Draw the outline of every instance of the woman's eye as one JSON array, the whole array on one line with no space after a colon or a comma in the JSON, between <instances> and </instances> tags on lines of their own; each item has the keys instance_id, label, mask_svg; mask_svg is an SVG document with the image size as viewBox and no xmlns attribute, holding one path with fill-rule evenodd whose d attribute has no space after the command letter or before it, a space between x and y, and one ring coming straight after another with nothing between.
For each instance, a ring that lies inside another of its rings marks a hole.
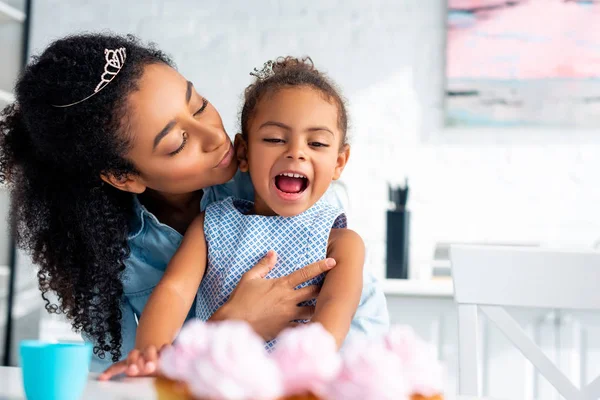
<instances>
[{"instance_id":1,"label":"woman's eye","mask_svg":"<svg viewBox=\"0 0 600 400\"><path fill-rule=\"evenodd\" d=\"M208 104L208 101L204 98L202 98L202 106L193 114L194 116L195 117L201 114L206 108Z\"/></svg>"},{"instance_id":2,"label":"woman's eye","mask_svg":"<svg viewBox=\"0 0 600 400\"><path fill-rule=\"evenodd\" d=\"M179 153L183 150L187 143L188 138L188 134L187 132L183 132L182 137L182 142L180 146L174 151L170 153L169 152L169 156L174 156Z\"/></svg>"}]
</instances>

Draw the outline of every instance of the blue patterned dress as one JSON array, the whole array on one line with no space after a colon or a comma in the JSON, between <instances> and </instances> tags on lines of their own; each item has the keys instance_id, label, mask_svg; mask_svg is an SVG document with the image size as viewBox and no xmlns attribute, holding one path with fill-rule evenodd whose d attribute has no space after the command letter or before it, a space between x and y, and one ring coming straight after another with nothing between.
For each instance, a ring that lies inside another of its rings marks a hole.
<instances>
[{"instance_id":1,"label":"blue patterned dress","mask_svg":"<svg viewBox=\"0 0 600 400\"><path fill-rule=\"evenodd\" d=\"M231 198L208 205L205 213L204 230L208 247L208 262L206 271L197 296L196 315L200 320L206 320L226 302L243 275L272 249L278 254L277 263L266 278L281 277L314 262L326 258L329 236L332 228L347 228L346 217L342 210L320 201L303 213L293 217L249 215L253 207L253 202ZM315 284L321 285L325 276L321 275L301 285L300 287ZM269 350L274 346L275 341L270 341L266 345Z\"/></svg>"}]
</instances>

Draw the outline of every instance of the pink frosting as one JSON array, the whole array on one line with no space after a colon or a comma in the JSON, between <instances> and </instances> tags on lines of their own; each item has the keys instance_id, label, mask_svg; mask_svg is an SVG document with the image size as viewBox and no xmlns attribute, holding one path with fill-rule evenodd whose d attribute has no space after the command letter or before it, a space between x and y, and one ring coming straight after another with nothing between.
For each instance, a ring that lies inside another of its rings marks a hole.
<instances>
[{"instance_id":1,"label":"pink frosting","mask_svg":"<svg viewBox=\"0 0 600 400\"><path fill-rule=\"evenodd\" d=\"M210 342L210 330L207 324L198 320L192 320L186 324L180 333L174 345L166 349L161 353L159 365L160 371L170 379L186 381L189 377L192 366L196 359L206 352Z\"/></svg>"},{"instance_id":2,"label":"pink frosting","mask_svg":"<svg viewBox=\"0 0 600 400\"><path fill-rule=\"evenodd\" d=\"M277 346L272 355L283 376L284 391L286 395L300 394L310 392L319 395L324 395L326 386L338 375L341 365L341 359L337 349L335 340L331 334L323 328L321 324L314 323L300 326L283 331L278 337Z\"/></svg>"},{"instance_id":3,"label":"pink frosting","mask_svg":"<svg viewBox=\"0 0 600 400\"><path fill-rule=\"evenodd\" d=\"M355 400L404 400L417 393L427 397L443 393L444 371L433 346L420 339L410 327L393 326L382 342L357 341L346 346L341 355L337 352L335 340L320 324L309 324L286 330L278 337L276 350L270 355L264 350L264 342L247 323L239 321L225 321L217 323L207 323L192 321L183 328L174 345L161 354L160 371L169 378L186 382L194 396L201 398L220 399L272 399L282 395L300 394L309 391L323 398Z\"/></svg>"},{"instance_id":4,"label":"pink frosting","mask_svg":"<svg viewBox=\"0 0 600 400\"><path fill-rule=\"evenodd\" d=\"M243 321L225 321L218 323L202 323L196 321L184 326L174 346L161 355L161 370L168 377L185 381L194 396L202 398L219 399L270 399L282 395L282 378L275 362L269 357L264 348L264 341Z\"/></svg>"},{"instance_id":5,"label":"pink frosting","mask_svg":"<svg viewBox=\"0 0 600 400\"><path fill-rule=\"evenodd\" d=\"M380 343L355 342L343 351L343 361L341 371L335 380L329 385L326 398L334 399L357 400L407 400L409 396L408 388L404 376L401 362L398 356L388 350Z\"/></svg>"},{"instance_id":6,"label":"pink frosting","mask_svg":"<svg viewBox=\"0 0 600 400\"><path fill-rule=\"evenodd\" d=\"M443 392L444 378L444 371L443 367L437 358L436 352L434 346L424 341L416 334L412 328L405 326L393 326L384 340L386 347L400 358L403 371L405 371L410 391L425 396L432 396Z\"/></svg>"}]
</instances>

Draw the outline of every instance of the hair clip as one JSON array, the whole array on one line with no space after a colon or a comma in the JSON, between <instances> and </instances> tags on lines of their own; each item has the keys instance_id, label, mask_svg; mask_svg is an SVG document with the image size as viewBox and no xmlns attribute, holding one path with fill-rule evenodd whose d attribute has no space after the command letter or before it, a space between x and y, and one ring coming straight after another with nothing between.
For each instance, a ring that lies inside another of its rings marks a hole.
<instances>
[{"instance_id":1,"label":"hair clip","mask_svg":"<svg viewBox=\"0 0 600 400\"><path fill-rule=\"evenodd\" d=\"M75 105L87 100L92 97L106 87L113 80L123 67L126 59L126 48L119 48L114 50L105 49L104 51L106 63L105 62L104 70L101 76L100 81L95 88L93 93L83 99L73 103L62 105L52 105L53 107L62 108Z\"/></svg>"},{"instance_id":2,"label":"hair clip","mask_svg":"<svg viewBox=\"0 0 600 400\"><path fill-rule=\"evenodd\" d=\"M254 76L260 80L264 80L274 75L274 71L273 68L275 64L274 61L270 60L263 64L263 67L260 71L256 68L254 68L253 72L249 72L251 76Z\"/></svg>"}]
</instances>

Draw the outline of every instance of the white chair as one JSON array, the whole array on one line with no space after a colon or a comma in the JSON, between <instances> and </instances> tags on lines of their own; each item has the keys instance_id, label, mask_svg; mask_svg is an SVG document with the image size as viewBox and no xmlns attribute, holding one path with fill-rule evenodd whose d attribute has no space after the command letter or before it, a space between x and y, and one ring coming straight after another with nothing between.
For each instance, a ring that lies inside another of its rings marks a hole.
<instances>
[{"instance_id":1,"label":"white chair","mask_svg":"<svg viewBox=\"0 0 600 400\"><path fill-rule=\"evenodd\" d=\"M452 246L450 252L456 302L458 306L459 348L459 395L479 396L478 371L478 309L482 311L505 335L566 400L597 400L600 396L600 376L585 387L578 388L566 377L526 334L519 325L502 306L580 310L600 310L600 252L582 252L550 250L537 248L458 246Z\"/></svg>"}]
</instances>

